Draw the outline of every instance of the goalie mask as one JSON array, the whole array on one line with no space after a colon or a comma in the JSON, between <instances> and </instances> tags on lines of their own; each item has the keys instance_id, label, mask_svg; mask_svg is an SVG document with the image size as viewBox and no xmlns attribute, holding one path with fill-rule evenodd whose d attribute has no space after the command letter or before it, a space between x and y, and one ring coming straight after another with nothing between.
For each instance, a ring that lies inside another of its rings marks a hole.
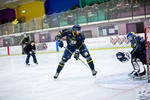
<instances>
[{"instance_id":1,"label":"goalie mask","mask_svg":"<svg viewBox=\"0 0 150 100\"><path fill-rule=\"evenodd\" d=\"M116 55L117 59L121 62L125 62L129 61L130 57L128 53L120 52L119 51Z\"/></svg>"}]
</instances>

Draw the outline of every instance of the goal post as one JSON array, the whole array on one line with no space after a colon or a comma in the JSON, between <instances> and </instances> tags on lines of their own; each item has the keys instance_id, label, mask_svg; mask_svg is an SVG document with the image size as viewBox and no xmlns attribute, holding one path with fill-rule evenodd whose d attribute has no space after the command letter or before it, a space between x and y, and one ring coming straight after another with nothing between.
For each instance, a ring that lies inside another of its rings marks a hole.
<instances>
[{"instance_id":1,"label":"goal post","mask_svg":"<svg viewBox=\"0 0 150 100\"><path fill-rule=\"evenodd\" d=\"M145 42L146 52L146 56L147 70L147 76L149 84L150 82L150 27L148 27L144 29L145 33L144 31L145 35Z\"/></svg>"}]
</instances>

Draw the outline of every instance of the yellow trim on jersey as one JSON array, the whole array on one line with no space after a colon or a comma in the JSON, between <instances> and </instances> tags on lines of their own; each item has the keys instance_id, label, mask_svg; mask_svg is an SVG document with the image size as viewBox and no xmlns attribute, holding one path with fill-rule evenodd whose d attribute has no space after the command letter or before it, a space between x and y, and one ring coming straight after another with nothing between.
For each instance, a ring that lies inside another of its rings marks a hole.
<instances>
[{"instance_id":1,"label":"yellow trim on jersey","mask_svg":"<svg viewBox=\"0 0 150 100\"><path fill-rule=\"evenodd\" d=\"M58 44L58 37L56 35L56 40Z\"/></svg>"},{"instance_id":2,"label":"yellow trim on jersey","mask_svg":"<svg viewBox=\"0 0 150 100\"><path fill-rule=\"evenodd\" d=\"M56 38L57 43L58 41L58 35L60 34L56 35L55 40Z\"/></svg>"},{"instance_id":3,"label":"yellow trim on jersey","mask_svg":"<svg viewBox=\"0 0 150 100\"><path fill-rule=\"evenodd\" d=\"M90 61L87 62L89 63L93 61L94 60L90 60Z\"/></svg>"},{"instance_id":4,"label":"yellow trim on jersey","mask_svg":"<svg viewBox=\"0 0 150 100\"><path fill-rule=\"evenodd\" d=\"M60 64L59 65L59 66L64 67L64 65Z\"/></svg>"},{"instance_id":5,"label":"yellow trim on jersey","mask_svg":"<svg viewBox=\"0 0 150 100\"><path fill-rule=\"evenodd\" d=\"M61 32L61 35L65 33L66 32L70 31L70 29L67 30L63 32Z\"/></svg>"},{"instance_id":6,"label":"yellow trim on jersey","mask_svg":"<svg viewBox=\"0 0 150 100\"><path fill-rule=\"evenodd\" d=\"M77 35L75 35L73 30L72 29L73 40L76 36Z\"/></svg>"},{"instance_id":7,"label":"yellow trim on jersey","mask_svg":"<svg viewBox=\"0 0 150 100\"><path fill-rule=\"evenodd\" d=\"M61 35L61 32L59 30L58 34Z\"/></svg>"},{"instance_id":8,"label":"yellow trim on jersey","mask_svg":"<svg viewBox=\"0 0 150 100\"><path fill-rule=\"evenodd\" d=\"M136 47L132 53L133 55L135 51L138 47L139 46L137 46ZM137 44L137 42L135 38L136 46Z\"/></svg>"},{"instance_id":9,"label":"yellow trim on jersey","mask_svg":"<svg viewBox=\"0 0 150 100\"><path fill-rule=\"evenodd\" d=\"M129 32L132 33L133 35L137 35L133 32Z\"/></svg>"}]
</instances>

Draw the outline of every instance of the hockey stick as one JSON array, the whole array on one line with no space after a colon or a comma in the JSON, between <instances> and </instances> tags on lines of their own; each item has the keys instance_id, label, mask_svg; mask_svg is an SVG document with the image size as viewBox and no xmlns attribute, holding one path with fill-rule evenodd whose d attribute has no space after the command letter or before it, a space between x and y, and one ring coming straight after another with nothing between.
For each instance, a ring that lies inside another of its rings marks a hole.
<instances>
[{"instance_id":1,"label":"hockey stick","mask_svg":"<svg viewBox=\"0 0 150 100\"><path fill-rule=\"evenodd\" d=\"M84 61L79 58L78 58L88 69L89 67ZM67 50L73 55L73 51L72 53L68 48L64 47L62 48L65 48Z\"/></svg>"}]
</instances>

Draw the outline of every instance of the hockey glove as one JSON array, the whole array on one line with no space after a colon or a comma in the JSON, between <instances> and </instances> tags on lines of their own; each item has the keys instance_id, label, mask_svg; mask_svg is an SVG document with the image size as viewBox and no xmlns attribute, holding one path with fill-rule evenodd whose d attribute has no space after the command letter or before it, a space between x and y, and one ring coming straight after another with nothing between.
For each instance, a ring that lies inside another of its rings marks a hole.
<instances>
[{"instance_id":1,"label":"hockey glove","mask_svg":"<svg viewBox=\"0 0 150 100\"><path fill-rule=\"evenodd\" d=\"M30 51L29 54L32 54L32 51Z\"/></svg>"},{"instance_id":2,"label":"hockey glove","mask_svg":"<svg viewBox=\"0 0 150 100\"><path fill-rule=\"evenodd\" d=\"M74 56L74 57L77 61L79 58L79 52L80 54L79 50L76 50Z\"/></svg>"},{"instance_id":3,"label":"hockey glove","mask_svg":"<svg viewBox=\"0 0 150 100\"><path fill-rule=\"evenodd\" d=\"M61 47L61 49L64 45L62 41L61 40L59 41L58 42L59 47Z\"/></svg>"},{"instance_id":4,"label":"hockey glove","mask_svg":"<svg viewBox=\"0 0 150 100\"><path fill-rule=\"evenodd\" d=\"M32 54L36 54L35 50L32 50Z\"/></svg>"}]
</instances>

